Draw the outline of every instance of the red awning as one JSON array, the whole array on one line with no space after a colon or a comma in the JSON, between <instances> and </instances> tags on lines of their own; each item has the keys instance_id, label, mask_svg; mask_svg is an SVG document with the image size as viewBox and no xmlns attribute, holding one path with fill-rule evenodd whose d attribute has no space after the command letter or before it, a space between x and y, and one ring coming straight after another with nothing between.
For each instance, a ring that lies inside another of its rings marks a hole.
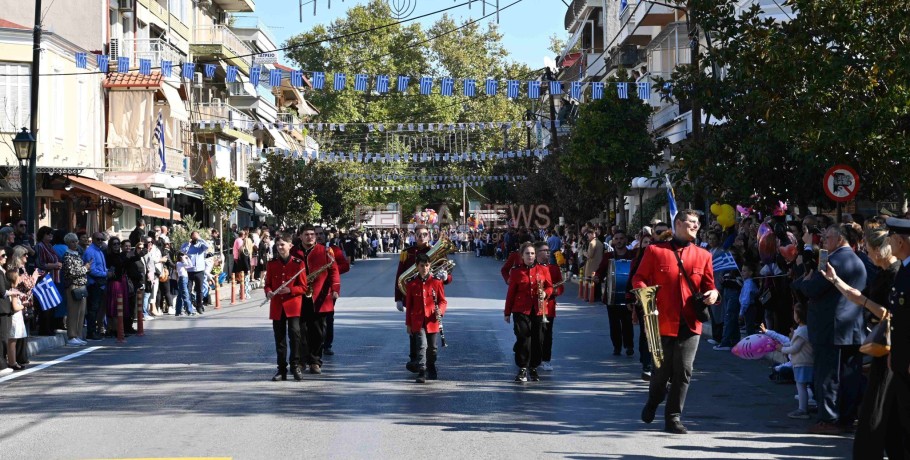
<instances>
[{"instance_id":1,"label":"red awning","mask_svg":"<svg viewBox=\"0 0 910 460\"><path fill-rule=\"evenodd\" d=\"M170 209L146 199L114 186L103 182L79 176L69 175L68 177L75 188L97 194L125 205L140 209L143 216L155 217L163 219L170 219ZM180 213L174 212L174 220L181 220Z\"/></svg>"},{"instance_id":2,"label":"red awning","mask_svg":"<svg viewBox=\"0 0 910 460\"><path fill-rule=\"evenodd\" d=\"M583 53L573 53L567 54L560 64L560 67L566 68L571 67L578 63L579 59L583 56Z\"/></svg>"}]
</instances>

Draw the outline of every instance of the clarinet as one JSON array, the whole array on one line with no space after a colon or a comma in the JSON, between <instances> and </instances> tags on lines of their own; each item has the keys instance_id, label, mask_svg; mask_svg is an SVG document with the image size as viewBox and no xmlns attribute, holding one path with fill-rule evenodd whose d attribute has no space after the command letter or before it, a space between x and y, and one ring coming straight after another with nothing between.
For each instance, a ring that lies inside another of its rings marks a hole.
<instances>
[{"instance_id":1,"label":"clarinet","mask_svg":"<svg viewBox=\"0 0 910 460\"><path fill-rule=\"evenodd\" d=\"M447 347L447 343L445 337L444 331L444 327L442 321L442 316L440 313L438 301L437 296L435 289L433 289L432 294L434 302L434 310L439 327L439 331L440 339L442 347Z\"/></svg>"}]
</instances>

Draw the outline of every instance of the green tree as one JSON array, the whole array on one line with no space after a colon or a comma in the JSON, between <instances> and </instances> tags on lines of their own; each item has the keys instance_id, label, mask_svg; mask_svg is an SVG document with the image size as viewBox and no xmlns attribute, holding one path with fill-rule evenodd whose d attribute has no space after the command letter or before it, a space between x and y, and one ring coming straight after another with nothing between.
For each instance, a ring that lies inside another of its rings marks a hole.
<instances>
[{"instance_id":1,"label":"green tree","mask_svg":"<svg viewBox=\"0 0 910 460\"><path fill-rule=\"evenodd\" d=\"M203 185L203 202L210 210L216 214L219 234L223 234L223 222L229 213L237 208L241 195L241 190L234 182L222 177L218 177L206 181Z\"/></svg>"},{"instance_id":2,"label":"green tree","mask_svg":"<svg viewBox=\"0 0 910 460\"><path fill-rule=\"evenodd\" d=\"M278 154L268 154L265 158L265 163L259 167L251 167L249 177L250 186L259 194L261 204L273 212L277 221L284 224L297 224L307 219L316 200L307 180L304 162L296 158Z\"/></svg>"}]
</instances>

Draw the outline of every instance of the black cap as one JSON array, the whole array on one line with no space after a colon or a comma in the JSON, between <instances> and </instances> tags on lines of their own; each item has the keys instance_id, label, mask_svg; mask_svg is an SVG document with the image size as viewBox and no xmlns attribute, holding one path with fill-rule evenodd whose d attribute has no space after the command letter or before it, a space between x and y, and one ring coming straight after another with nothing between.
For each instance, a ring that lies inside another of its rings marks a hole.
<instances>
[{"instance_id":1,"label":"black cap","mask_svg":"<svg viewBox=\"0 0 910 460\"><path fill-rule=\"evenodd\" d=\"M902 219L893 217L888 217L886 223L888 230L898 234L906 235L910 235L910 220L906 219Z\"/></svg>"}]
</instances>

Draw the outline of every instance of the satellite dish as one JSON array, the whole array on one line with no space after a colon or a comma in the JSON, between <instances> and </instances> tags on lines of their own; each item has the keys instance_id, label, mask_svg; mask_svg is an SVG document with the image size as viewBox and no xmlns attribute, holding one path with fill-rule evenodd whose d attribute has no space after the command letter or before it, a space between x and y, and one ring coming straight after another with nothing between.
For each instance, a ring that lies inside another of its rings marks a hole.
<instances>
[{"instance_id":1,"label":"satellite dish","mask_svg":"<svg viewBox=\"0 0 910 460\"><path fill-rule=\"evenodd\" d=\"M118 202L112 202L108 204L108 212L110 216L114 218L118 218L122 215L124 210L122 204Z\"/></svg>"}]
</instances>

